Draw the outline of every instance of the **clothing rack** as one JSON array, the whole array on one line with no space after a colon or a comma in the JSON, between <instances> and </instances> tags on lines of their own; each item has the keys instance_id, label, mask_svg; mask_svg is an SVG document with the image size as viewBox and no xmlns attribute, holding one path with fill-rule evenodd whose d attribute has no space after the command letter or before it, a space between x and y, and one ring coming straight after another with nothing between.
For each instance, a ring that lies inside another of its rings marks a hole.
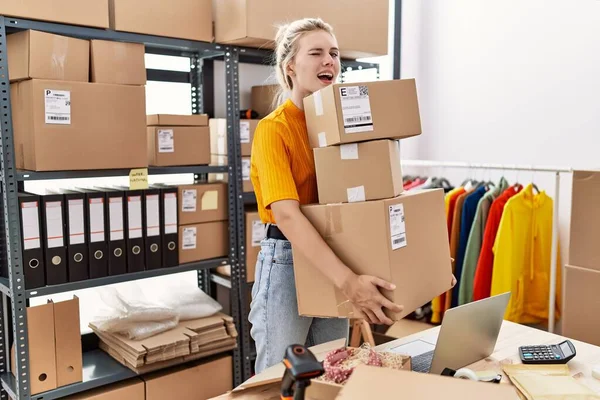
<instances>
[{"instance_id":1,"label":"clothing rack","mask_svg":"<svg viewBox=\"0 0 600 400\"><path fill-rule=\"evenodd\" d=\"M555 184L553 206L551 261L549 297L549 307L548 330L550 333L554 333L555 323L555 306L557 259L558 237L558 232L560 177L560 173L571 173L573 169L560 167L546 166L520 165L513 164L511 165L478 163L458 162L430 161L425 160L404 160L400 162L402 166L434 168L453 168L462 169L497 170L502 171L507 170L518 171L541 172L555 173Z\"/></svg>"}]
</instances>

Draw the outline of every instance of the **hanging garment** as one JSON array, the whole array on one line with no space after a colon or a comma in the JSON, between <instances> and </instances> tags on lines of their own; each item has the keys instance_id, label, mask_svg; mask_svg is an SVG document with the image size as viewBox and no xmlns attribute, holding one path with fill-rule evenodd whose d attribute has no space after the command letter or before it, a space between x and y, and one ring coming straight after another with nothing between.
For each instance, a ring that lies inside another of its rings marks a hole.
<instances>
[{"instance_id":1,"label":"hanging garment","mask_svg":"<svg viewBox=\"0 0 600 400\"><path fill-rule=\"evenodd\" d=\"M497 186L487 192L479 201L467 243L460 280L459 296L458 303L462 305L473 301L473 281L481 249L486 224L490 208L494 200L502 194L508 187L508 183L503 176Z\"/></svg>"},{"instance_id":2,"label":"hanging garment","mask_svg":"<svg viewBox=\"0 0 600 400\"><path fill-rule=\"evenodd\" d=\"M447 217L448 233L450 238L452 234L452 228L455 211L456 204L459 196L467 192L464 187L460 186L455 189L448 194L450 197L448 203Z\"/></svg>"},{"instance_id":3,"label":"hanging garment","mask_svg":"<svg viewBox=\"0 0 600 400\"><path fill-rule=\"evenodd\" d=\"M522 185L516 184L503 192L491 205L483 237L483 241L475 274L473 285L473 301L480 300L490 296L493 266L494 258L493 247L502 215L507 201L522 190Z\"/></svg>"},{"instance_id":4,"label":"hanging garment","mask_svg":"<svg viewBox=\"0 0 600 400\"><path fill-rule=\"evenodd\" d=\"M479 200L483 197L486 192L485 186L480 186L467 196L464 202L460 223L460 229L458 253L457 254L454 274L458 282L454 287L452 291L452 299L451 304L453 308L459 305L459 294L462 271L465 253L468 239L475 215Z\"/></svg>"},{"instance_id":5,"label":"hanging garment","mask_svg":"<svg viewBox=\"0 0 600 400\"><path fill-rule=\"evenodd\" d=\"M494 253L494 262L492 276L491 296L511 291L511 296L504 319L518 323L539 323L548 319L548 305L552 236L553 200L543 191L534 196L533 185L529 184L526 188L507 202L501 219L493 249ZM560 318L561 269L557 267L556 318Z\"/></svg>"}]
</instances>

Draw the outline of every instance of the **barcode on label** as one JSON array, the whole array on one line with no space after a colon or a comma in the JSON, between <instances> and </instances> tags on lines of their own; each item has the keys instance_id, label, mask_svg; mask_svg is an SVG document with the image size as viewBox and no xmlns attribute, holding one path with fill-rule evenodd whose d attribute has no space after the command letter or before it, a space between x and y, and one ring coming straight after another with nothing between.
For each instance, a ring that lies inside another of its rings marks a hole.
<instances>
[{"instance_id":1,"label":"barcode on label","mask_svg":"<svg viewBox=\"0 0 600 400\"><path fill-rule=\"evenodd\" d=\"M359 86L359 94L362 96L369 95L368 87L364 85L363 86Z\"/></svg>"},{"instance_id":2,"label":"barcode on label","mask_svg":"<svg viewBox=\"0 0 600 400\"><path fill-rule=\"evenodd\" d=\"M66 116L48 116L49 121L50 120L57 121L69 121L70 119L70 117Z\"/></svg>"},{"instance_id":3,"label":"barcode on label","mask_svg":"<svg viewBox=\"0 0 600 400\"><path fill-rule=\"evenodd\" d=\"M355 117L351 117L345 118L345 122L348 123L367 122L373 121L371 116L353 116Z\"/></svg>"},{"instance_id":4,"label":"barcode on label","mask_svg":"<svg viewBox=\"0 0 600 400\"><path fill-rule=\"evenodd\" d=\"M406 242L406 238L403 236L398 238L397 238L393 240L393 244L396 245L400 245Z\"/></svg>"}]
</instances>

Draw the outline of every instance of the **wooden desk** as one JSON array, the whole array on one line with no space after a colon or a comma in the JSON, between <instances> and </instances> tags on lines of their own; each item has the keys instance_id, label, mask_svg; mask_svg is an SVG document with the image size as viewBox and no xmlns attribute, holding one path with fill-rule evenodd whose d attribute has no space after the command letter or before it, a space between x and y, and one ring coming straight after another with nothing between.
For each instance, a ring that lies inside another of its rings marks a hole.
<instances>
[{"instance_id":1,"label":"wooden desk","mask_svg":"<svg viewBox=\"0 0 600 400\"><path fill-rule=\"evenodd\" d=\"M485 359L474 363L466 367L475 371L492 370L503 374L503 382L511 383L502 370L502 364L521 364L517 348L522 345L555 344L568 338L537 329L513 323L508 321L504 321L493 353ZM593 366L600 365L600 347L570 339L575 347L578 354L567 364L573 377L600 395L600 381L592 377L591 372ZM430 342L434 343L439 333L440 327L436 327L420 332L377 346L377 350L385 350L419 339L425 339Z\"/></svg>"}]
</instances>

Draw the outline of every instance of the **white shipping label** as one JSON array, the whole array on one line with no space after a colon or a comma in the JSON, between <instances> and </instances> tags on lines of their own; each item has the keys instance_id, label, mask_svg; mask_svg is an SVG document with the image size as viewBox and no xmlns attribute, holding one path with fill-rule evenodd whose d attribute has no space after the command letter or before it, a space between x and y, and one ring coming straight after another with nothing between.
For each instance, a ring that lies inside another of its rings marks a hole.
<instances>
[{"instance_id":1,"label":"white shipping label","mask_svg":"<svg viewBox=\"0 0 600 400\"><path fill-rule=\"evenodd\" d=\"M315 108L315 112L316 116L321 116L324 114L323 107L322 96L320 91L318 91L313 94Z\"/></svg>"},{"instance_id":2,"label":"white shipping label","mask_svg":"<svg viewBox=\"0 0 600 400\"><path fill-rule=\"evenodd\" d=\"M74 199L72 200L68 200L68 212L69 234L69 245L80 244L85 243L84 216L84 203L83 199Z\"/></svg>"},{"instance_id":3,"label":"white shipping label","mask_svg":"<svg viewBox=\"0 0 600 400\"><path fill-rule=\"evenodd\" d=\"M138 238L142 238L142 209L141 196L128 196L128 235L130 239Z\"/></svg>"},{"instance_id":4,"label":"white shipping label","mask_svg":"<svg viewBox=\"0 0 600 400\"><path fill-rule=\"evenodd\" d=\"M327 145L327 140L326 133L324 132L320 132L319 134L318 132L318 137L319 147L326 147Z\"/></svg>"},{"instance_id":5,"label":"white shipping label","mask_svg":"<svg viewBox=\"0 0 600 400\"><path fill-rule=\"evenodd\" d=\"M359 86L340 87L340 96L345 133L356 133L373 131L373 121L371 111L369 95L367 86L363 85Z\"/></svg>"},{"instance_id":6,"label":"white shipping label","mask_svg":"<svg viewBox=\"0 0 600 400\"><path fill-rule=\"evenodd\" d=\"M248 159L242 159L242 170L243 180L250 180L250 167L251 161Z\"/></svg>"},{"instance_id":7,"label":"white shipping label","mask_svg":"<svg viewBox=\"0 0 600 400\"><path fill-rule=\"evenodd\" d=\"M389 211L390 233L391 240L392 250L395 250L407 246L406 234L405 219L403 204L398 204L389 206Z\"/></svg>"},{"instance_id":8,"label":"white shipping label","mask_svg":"<svg viewBox=\"0 0 600 400\"><path fill-rule=\"evenodd\" d=\"M66 91L45 89L45 124L54 124L71 125L71 108L70 91Z\"/></svg>"},{"instance_id":9,"label":"white shipping label","mask_svg":"<svg viewBox=\"0 0 600 400\"><path fill-rule=\"evenodd\" d=\"M164 193L164 212L165 234L173 234L177 233L177 195L174 193Z\"/></svg>"},{"instance_id":10,"label":"white shipping label","mask_svg":"<svg viewBox=\"0 0 600 400\"><path fill-rule=\"evenodd\" d=\"M365 190L364 186L357 186L359 187L348 188L347 191L347 198L349 203L366 201Z\"/></svg>"},{"instance_id":11,"label":"white shipping label","mask_svg":"<svg viewBox=\"0 0 600 400\"><path fill-rule=\"evenodd\" d=\"M356 143L353 143L349 144L344 144L340 145L340 155L342 160L346 160L359 159L358 150L358 144Z\"/></svg>"},{"instance_id":12,"label":"white shipping label","mask_svg":"<svg viewBox=\"0 0 600 400\"><path fill-rule=\"evenodd\" d=\"M197 204L197 189L184 189L182 193L183 196L182 201L182 212L196 212L197 208L196 204Z\"/></svg>"},{"instance_id":13,"label":"white shipping label","mask_svg":"<svg viewBox=\"0 0 600 400\"><path fill-rule=\"evenodd\" d=\"M183 246L182 246L184 250L195 249L196 247L196 239L197 231L196 227L184 227L183 232Z\"/></svg>"},{"instance_id":14,"label":"white shipping label","mask_svg":"<svg viewBox=\"0 0 600 400\"><path fill-rule=\"evenodd\" d=\"M124 236L124 228L123 224L124 220L123 215L123 199L119 197L109 198L109 207L110 239L111 241L118 240L123 240Z\"/></svg>"},{"instance_id":15,"label":"white shipping label","mask_svg":"<svg viewBox=\"0 0 600 400\"><path fill-rule=\"evenodd\" d=\"M256 221L252 221L252 247L260 247L261 245L261 241L265 238L266 234L266 232L267 224L262 223L260 220L254 220Z\"/></svg>"},{"instance_id":16,"label":"white shipping label","mask_svg":"<svg viewBox=\"0 0 600 400\"><path fill-rule=\"evenodd\" d=\"M90 240L91 243L97 242L101 242L105 240L104 211L104 199L100 198L93 198L89 200Z\"/></svg>"},{"instance_id":17,"label":"white shipping label","mask_svg":"<svg viewBox=\"0 0 600 400\"><path fill-rule=\"evenodd\" d=\"M38 201L32 202L25 202L21 204L22 220L23 232L22 232L24 244L24 250L39 248L41 247L40 238L39 209Z\"/></svg>"},{"instance_id":18,"label":"white shipping label","mask_svg":"<svg viewBox=\"0 0 600 400\"><path fill-rule=\"evenodd\" d=\"M160 236L160 223L159 200L159 195L158 194L154 195L146 195L146 219L147 237Z\"/></svg>"},{"instance_id":19,"label":"white shipping label","mask_svg":"<svg viewBox=\"0 0 600 400\"><path fill-rule=\"evenodd\" d=\"M240 143L250 143L250 122L246 121L241 121L240 124Z\"/></svg>"},{"instance_id":20,"label":"white shipping label","mask_svg":"<svg viewBox=\"0 0 600 400\"><path fill-rule=\"evenodd\" d=\"M174 152L174 134L172 128L167 130L158 130L158 153L170 153Z\"/></svg>"},{"instance_id":21,"label":"white shipping label","mask_svg":"<svg viewBox=\"0 0 600 400\"><path fill-rule=\"evenodd\" d=\"M46 202L46 218L47 248L53 248L64 246L63 230L62 204L59 200L55 202Z\"/></svg>"}]
</instances>

